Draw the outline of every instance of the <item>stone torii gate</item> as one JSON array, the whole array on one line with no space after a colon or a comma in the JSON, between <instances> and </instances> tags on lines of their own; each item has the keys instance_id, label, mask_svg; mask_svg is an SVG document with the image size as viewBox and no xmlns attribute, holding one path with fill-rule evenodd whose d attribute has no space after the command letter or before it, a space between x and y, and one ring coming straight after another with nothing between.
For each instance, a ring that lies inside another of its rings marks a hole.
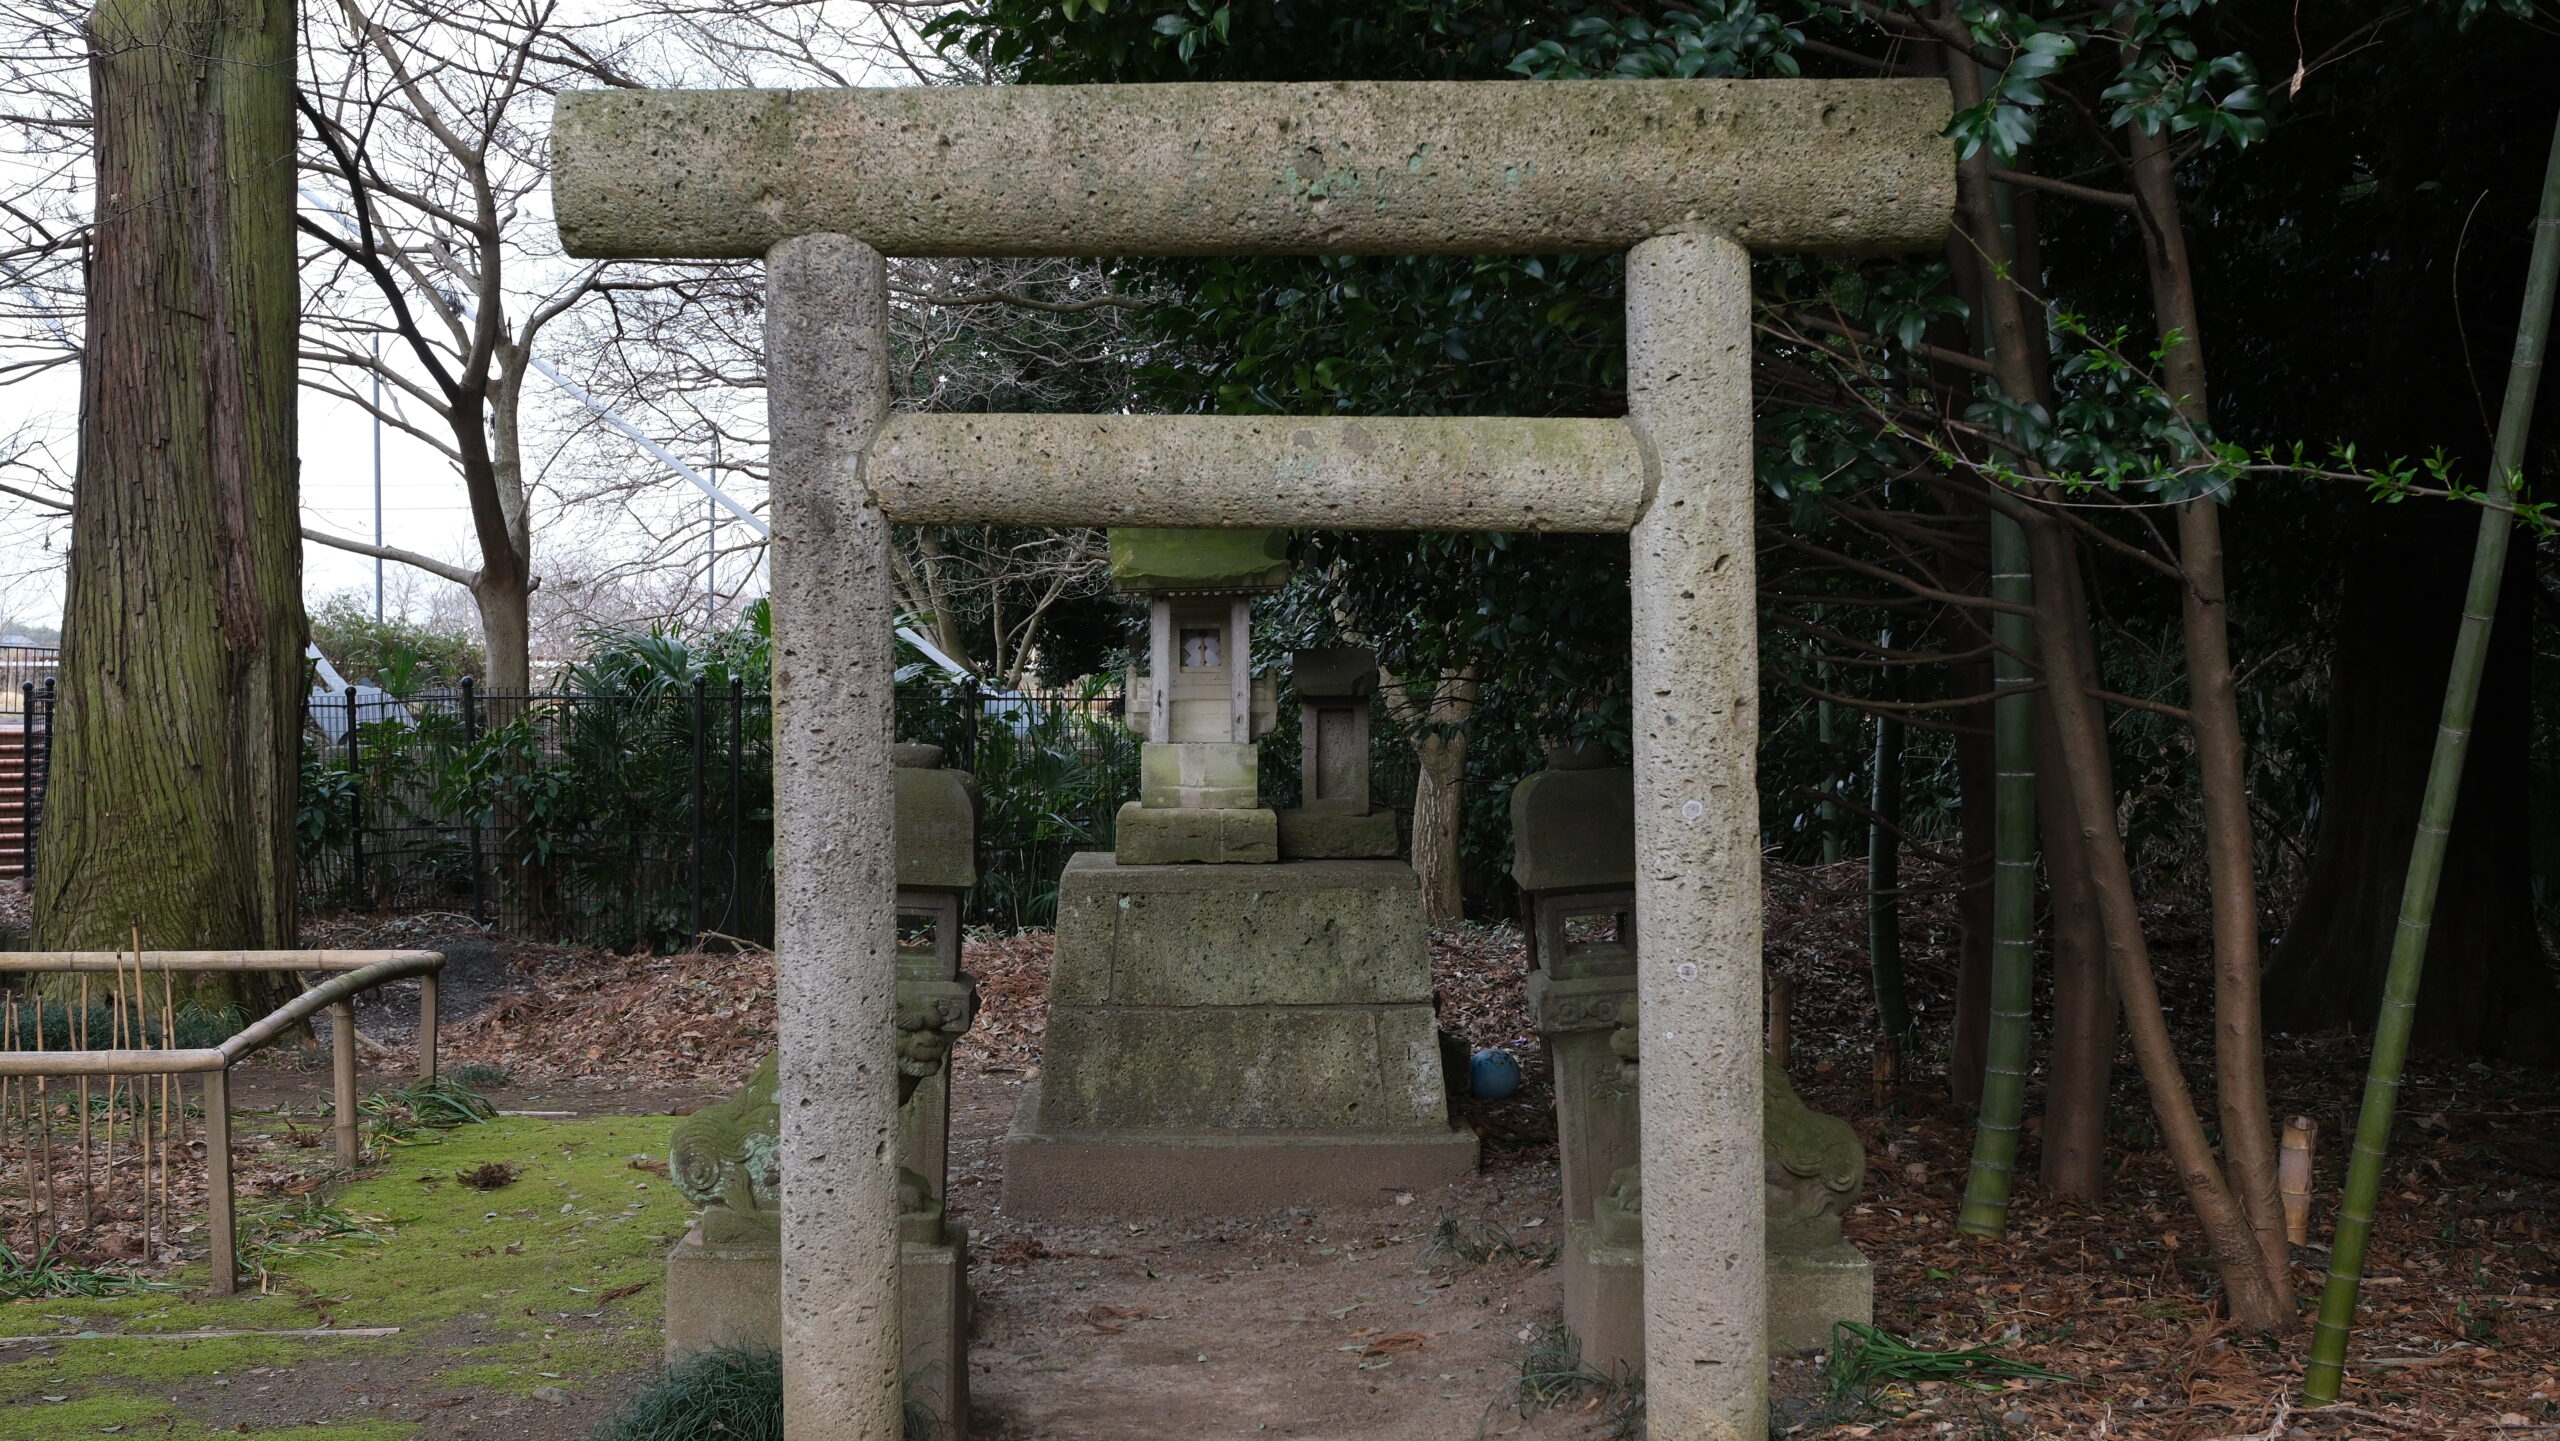
<instances>
[{"instance_id":1,"label":"stone torii gate","mask_svg":"<svg viewBox=\"0 0 2560 1441\"><path fill-rule=\"evenodd\" d=\"M792 1441L888 1441L900 1434L892 780L891 523L1622 532L1630 536L1642 1045L1646 1368L1650 1433L1661 1441L1762 1436L1765 1405L1750 249L1880 253L1938 247L1955 194L1947 93L1937 81L1620 81L1250 84L568 94L557 108L553 191L563 243L581 258L766 258L772 463L785 1418ZM1626 251L1628 415L1619 420L889 414L884 256L1538 253Z\"/></svg>"}]
</instances>

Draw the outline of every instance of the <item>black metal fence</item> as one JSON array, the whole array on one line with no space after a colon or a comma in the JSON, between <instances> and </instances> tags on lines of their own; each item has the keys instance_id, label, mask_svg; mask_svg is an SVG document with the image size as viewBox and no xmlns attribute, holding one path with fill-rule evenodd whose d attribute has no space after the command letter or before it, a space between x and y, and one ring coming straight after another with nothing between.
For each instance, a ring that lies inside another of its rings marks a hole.
<instances>
[{"instance_id":1,"label":"black metal fence","mask_svg":"<svg viewBox=\"0 0 2560 1441\"><path fill-rule=\"evenodd\" d=\"M16 713L0 717L0 727L14 743L13 753L0 757L0 824L7 824L13 833L0 840L0 874L32 879L35 845L45 800L52 738L52 718L56 700L56 681L49 675L40 681L25 679L5 692Z\"/></svg>"},{"instance_id":2,"label":"black metal fence","mask_svg":"<svg viewBox=\"0 0 2560 1441\"><path fill-rule=\"evenodd\" d=\"M1112 847L1118 806L1137 796L1139 737L1127 728L1123 698L1096 686L1056 691L989 693L975 684L919 680L898 684L895 695L896 734L902 739L941 745L948 763L976 773L983 801L980 831L980 884L967 900L968 920L1008 929L1049 925L1054 921L1060 873L1074 851Z\"/></svg>"},{"instance_id":3,"label":"black metal fence","mask_svg":"<svg viewBox=\"0 0 2560 1441\"><path fill-rule=\"evenodd\" d=\"M697 682L633 694L485 695L468 686L403 702L354 688L341 698L314 697L306 743L300 835L305 905L383 911L453 909L519 934L626 947L675 945L705 933L770 944L773 926L771 705L767 694ZM982 789L981 882L966 908L970 921L1015 929L1053 920L1058 874L1074 850L1110 846L1116 806L1137 791L1137 741L1123 725L1119 698L1093 691L991 695L974 685L914 681L896 687L897 735L943 746L948 764L978 772Z\"/></svg>"},{"instance_id":4,"label":"black metal fence","mask_svg":"<svg viewBox=\"0 0 2560 1441\"><path fill-rule=\"evenodd\" d=\"M402 700L351 687L340 698L312 697L297 824L305 906L383 911L451 910L519 934L623 947L674 945L707 933L767 943L772 939L770 697L734 682L715 687L699 679L619 694L489 694L470 685Z\"/></svg>"},{"instance_id":5,"label":"black metal fence","mask_svg":"<svg viewBox=\"0 0 2560 1441\"><path fill-rule=\"evenodd\" d=\"M59 671L59 651L57 647L33 645L0 645L0 712L25 713L34 694L48 691Z\"/></svg>"},{"instance_id":6,"label":"black metal fence","mask_svg":"<svg viewBox=\"0 0 2560 1441\"><path fill-rule=\"evenodd\" d=\"M310 910L453 911L521 935L623 947L678 945L703 934L770 944L773 924L771 699L765 692L696 680L613 694L487 694L470 684L400 700L368 687L311 697L296 817L302 903ZM894 699L898 737L943 746L947 764L977 772L982 796L980 884L966 903L969 921L1011 929L1053 922L1059 874L1074 851L1112 846L1117 807L1137 794L1138 737L1127 729L1122 698L1101 688L1016 693L924 679L899 682ZM12 728L33 736L29 780L40 798L51 704L51 686L29 688Z\"/></svg>"}]
</instances>

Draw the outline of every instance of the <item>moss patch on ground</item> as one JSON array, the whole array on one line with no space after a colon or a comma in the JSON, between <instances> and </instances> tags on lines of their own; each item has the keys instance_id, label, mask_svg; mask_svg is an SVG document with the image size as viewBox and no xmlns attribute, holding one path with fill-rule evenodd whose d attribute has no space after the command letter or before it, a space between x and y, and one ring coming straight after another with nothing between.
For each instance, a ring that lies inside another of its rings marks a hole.
<instances>
[{"instance_id":1,"label":"moss patch on ground","mask_svg":"<svg viewBox=\"0 0 2560 1441\"><path fill-rule=\"evenodd\" d=\"M47 1338L0 1346L0 1441L106 1434L186 1438L250 1435L273 1441L383 1441L444 1432L434 1401L461 1395L486 1405L553 1387L572 1395L577 1415L610 1411L619 1379L650 1366L660 1354L665 1252L691 1215L663 1173L630 1165L665 1156L671 1116L561 1121L507 1119L447 1131L441 1144L400 1146L319 1204L245 1204L249 1225L282 1242L270 1257L267 1292L223 1299L162 1293L106 1299L20 1301L0 1306L0 1336ZM388 1337L244 1335L179 1339L171 1333L400 1327ZM494 1162L518 1168L515 1181L483 1192L454 1178ZM194 1289L206 1280L201 1264L179 1279Z\"/></svg>"}]
</instances>

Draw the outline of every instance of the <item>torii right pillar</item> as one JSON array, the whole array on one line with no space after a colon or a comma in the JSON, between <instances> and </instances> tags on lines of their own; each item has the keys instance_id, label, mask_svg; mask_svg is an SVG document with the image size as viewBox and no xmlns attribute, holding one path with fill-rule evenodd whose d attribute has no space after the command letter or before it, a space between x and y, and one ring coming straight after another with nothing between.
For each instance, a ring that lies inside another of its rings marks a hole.
<instances>
[{"instance_id":1,"label":"torii right pillar","mask_svg":"<svg viewBox=\"0 0 2560 1441\"><path fill-rule=\"evenodd\" d=\"M1720 232L1651 238L1631 248L1626 263L1628 418L1650 461L1652 496L1630 533L1637 912L1645 931L1637 987L1646 1062L1640 1069L1640 1145L1647 1164L1644 1298L1650 1435L1683 1438L1756 1437L1765 1431L1767 1369L1762 1328L1767 1293L1761 1195L1760 865L1756 780L1757 692L1750 252Z\"/></svg>"}]
</instances>

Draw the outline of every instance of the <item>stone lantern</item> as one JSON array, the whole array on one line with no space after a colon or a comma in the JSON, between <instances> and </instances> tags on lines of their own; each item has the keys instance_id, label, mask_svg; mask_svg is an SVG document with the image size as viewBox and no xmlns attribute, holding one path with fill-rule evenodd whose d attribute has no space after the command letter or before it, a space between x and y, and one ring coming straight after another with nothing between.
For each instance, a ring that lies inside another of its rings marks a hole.
<instances>
[{"instance_id":1,"label":"stone lantern","mask_svg":"<svg viewBox=\"0 0 2560 1441\"><path fill-rule=\"evenodd\" d=\"M1289 574L1286 531L1113 529L1110 539L1114 588L1149 599L1149 667L1145 678L1140 795L1118 814L1115 851L1123 865L1278 861L1278 817L1260 802L1256 738L1268 726L1252 672L1251 599L1281 588ZM1142 692L1132 686L1132 708Z\"/></svg>"},{"instance_id":2,"label":"stone lantern","mask_svg":"<svg viewBox=\"0 0 2560 1441\"><path fill-rule=\"evenodd\" d=\"M1511 797L1515 881L1531 900L1533 939L1527 994L1537 1028L1548 1043L1556 1101L1563 1210L1567 1225L1562 1264L1566 1322L1587 1361L1603 1371L1642 1364L1642 1255L1640 1241L1625 1235L1610 1194L1620 1172L1634 1169L1639 1160L1637 1095L1613 1038L1636 992L1635 869L1632 770L1609 765L1604 747L1551 747L1545 768L1518 781Z\"/></svg>"},{"instance_id":3,"label":"stone lantern","mask_svg":"<svg viewBox=\"0 0 2560 1441\"><path fill-rule=\"evenodd\" d=\"M976 882L980 791L974 774L944 767L939 746L903 743L893 747L898 931L895 1064L900 1086L898 1220L901 1262L898 1298L907 1398L933 1416L944 1435L965 1435L967 1423L967 1236L964 1227L945 1220L950 1097L949 1052L975 1016L975 985L961 970L961 899ZM671 1136L670 1179L702 1213L669 1254L664 1332L670 1361L719 1347L772 1348L780 1337L780 1240L779 1051L767 1056L740 1094L680 1121Z\"/></svg>"},{"instance_id":4,"label":"stone lantern","mask_svg":"<svg viewBox=\"0 0 2560 1441\"><path fill-rule=\"evenodd\" d=\"M1532 901L1533 944L1527 990L1534 1021L1551 1048L1566 1229L1560 1267L1565 1321L1586 1363L1608 1375L1640 1369L1644 1355L1644 1236L1638 1069L1642 1057L1636 982L1639 964L1678 968L1678 958L1641 955L1636 911L1633 774L1595 746L1552 748L1545 769L1522 779L1512 792L1513 877ZM1872 1267L1843 1237L1839 1219L1854 1202L1865 1174L1863 1144L1848 1122L1809 1110L1774 1061L1764 1063L1762 1119L1768 1346L1775 1353L1828 1344L1836 1321L1872 1321Z\"/></svg>"}]
</instances>

